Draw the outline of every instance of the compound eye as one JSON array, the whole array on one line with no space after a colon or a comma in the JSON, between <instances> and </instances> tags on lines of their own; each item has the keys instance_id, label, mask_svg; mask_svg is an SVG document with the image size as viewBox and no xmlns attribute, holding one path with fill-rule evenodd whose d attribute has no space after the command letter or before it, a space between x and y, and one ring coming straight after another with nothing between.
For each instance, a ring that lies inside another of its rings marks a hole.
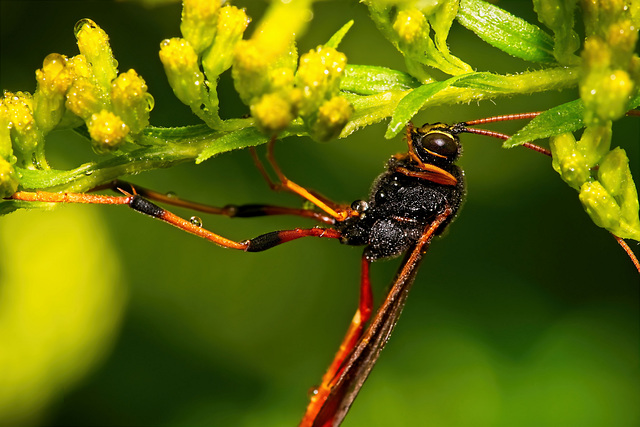
<instances>
[{"instance_id":1,"label":"compound eye","mask_svg":"<svg viewBox=\"0 0 640 427\"><path fill-rule=\"evenodd\" d=\"M422 141L422 147L433 155L449 159L453 159L458 155L459 145L457 138L447 133L436 131L432 131L425 135Z\"/></svg>"}]
</instances>

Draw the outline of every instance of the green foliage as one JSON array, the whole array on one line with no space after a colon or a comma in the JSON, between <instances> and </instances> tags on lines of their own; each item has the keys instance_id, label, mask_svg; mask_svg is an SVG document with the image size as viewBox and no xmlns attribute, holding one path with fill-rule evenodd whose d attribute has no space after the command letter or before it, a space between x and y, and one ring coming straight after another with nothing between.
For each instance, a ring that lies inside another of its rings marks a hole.
<instances>
[{"instance_id":1,"label":"green foliage","mask_svg":"<svg viewBox=\"0 0 640 427\"><path fill-rule=\"evenodd\" d=\"M118 177L189 161L201 162L220 153L264 143L272 136L308 135L318 140L345 137L358 129L391 117L385 137L395 137L416 113L429 107L578 87L582 100L553 108L521 130L504 144L506 148L539 138L555 136L587 126L585 134L576 145L585 160L577 170L569 167L577 148L568 148L566 135L554 143L554 166L576 190L586 183L601 182L595 172L609 151L609 144L590 144L592 134L610 135L612 123L638 104L640 61L636 52L638 34L636 9L624 7L624 2L594 3L583 9L586 32L580 59L574 54L579 45L573 17L576 2L537 0L533 4L540 21L553 31L552 36L539 27L482 0L447 1L434 5L412 2L364 1L376 26L405 58L408 73L375 66L347 64L347 56L336 49L354 23L350 21L323 45L299 56L295 40L307 27L313 1L272 2L249 39L243 36L251 20L244 10L205 1L184 1L180 37L162 41L159 55L174 94L204 122L204 126L164 129L149 126L149 113L155 104L142 78L133 70L118 74L117 64L105 32L90 19L81 20L74 29L80 54L70 59L60 54L49 55L37 73L38 87L34 95L5 93L0 116L11 131L3 133L0 187L5 197L19 190L85 191ZM538 69L510 75L478 72L449 52L446 39L455 20L492 46L510 55L537 65ZM45 136L54 129L73 127L90 141L95 152L109 155L103 160L85 164L69 171L51 170L44 155ZM251 111L252 118L220 119L217 80L229 68L238 94ZM605 227L611 231L620 229L622 222L636 224L633 208L618 206L626 212L620 224ZM3 201L0 211L5 213L27 205L14 201ZM601 221L602 215L585 203L585 208L598 225L616 220ZM435 80L435 69L452 77ZM631 206L638 198L623 190ZM633 183L625 171L617 177Z\"/></svg>"},{"instance_id":2,"label":"green foliage","mask_svg":"<svg viewBox=\"0 0 640 427\"><path fill-rule=\"evenodd\" d=\"M555 59L553 55L554 39L538 27L508 13L498 7L480 0L462 0L458 21L464 26L475 33L485 41L491 45L513 56L532 62L555 63Z\"/></svg>"},{"instance_id":3,"label":"green foliage","mask_svg":"<svg viewBox=\"0 0 640 427\"><path fill-rule=\"evenodd\" d=\"M411 2L386 3L382 31L398 51L395 62L383 62L363 32L366 16L317 38L310 30L299 46L286 37L286 55L275 62L263 92L246 97L247 108L234 110L227 99L237 61L231 45L249 37L237 29L253 17L246 34L254 34L263 20L252 6L230 27L178 33L179 9L163 22L157 13L124 1L110 6L123 14L117 22L88 13L113 37L113 52L103 44L106 65L118 67L109 57L118 56L122 70L111 83L132 75L120 88L101 84L84 55L49 54L36 74L34 95L14 91L0 103L0 192L7 196L17 190L84 191L117 178L188 162L201 163L216 155L265 143L272 135L244 115L253 103L279 99L291 120L277 136L329 138L336 129L310 114L305 121L296 109L298 58L321 43L365 65L345 63L337 98L350 103L351 115L341 132L342 137L375 123L389 124L387 136L398 135L419 110L439 117L451 114L450 104L471 104L461 118L485 116L493 99L513 113L530 107L511 107L511 100L553 99L558 89L591 97L550 108L504 143L506 147L553 136L554 161L597 223L624 237L636 228L638 208L626 154L593 136L611 134L624 144L636 172L637 118L615 125L621 113L638 105L635 42L613 40L601 30L587 59L585 36L612 24L615 13L588 11L588 34L568 2L559 2L566 10L556 12L552 2L535 2L541 24L531 25L539 40L510 29L523 20L510 14L510 25L482 21L474 32L505 37L479 51L492 59L485 67L460 45L474 36L459 24L472 7L493 7L481 2L439 2L441 9L410 10ZM352 312L353 298L340 298L355 281L358 252L326 242L301 242L257 257L221 250L118 207L67 207L51 212L53 204L0 200L0 215L22 207L24 211L1 218L0 313L0 425L82 423L206 425L294 425L306 401L305 391L319 376ZM481 146L482 137L467 136L463 164L469 176L469 202L449 236L430 252L402 326L348 419L350 425L419 424L425 420L448 426L580 425L607 426L638 425L637 334L637 277L607 233L588 232L571 212L571 191L554 191L548 159ZM383 141L380 126L356 134L343 145L282 145L277 155L291 176L317 180L311 186L339 199L361 196L384 157L402 143ZM136 183L213 203L287 202L267 190L244 152L195 166L136 176ZM155 50L143 61L134 54L145 47L132 31L123 41L122 34L133 20L158 40L176 35L193 46L197 75L162 73ZM293 11L271 12L275 29L302 35L304 27L319 29L327 16L341 16L332 31L351 19L355 1L315 4L313 22L306 1ZM299 226L299 222L271 217L271 223L204 218L206 227L232 237L247 238L280 227ZM168 82L200 124L173 128L159 126L164 101L155 74ZM130 131L111 152L93 141L88 122L104 109L125 123ZM400 10L427 23L431 31L417 31L433 58L425 58L393 33ZM510 74L497 74L514 40L523 39L542 49L548 62L515 59ZM603 78L614 74L629 83L630 102L612 91ZM105 353L115 331L121 333L113 357L93 375L85 375ZM20 31L37 38L52 32L48 25L34 32L33 12L23 16ZM375 266L374 286L384 285L395 269L393 262ZM78 141L103 153L92 158L86 149L60 162L59 152L73 153ZM35 54L26 49L23 57L3 61L3 65L24 63ZM319 153L288 164L286 154ZM228 22L219 15L238 12L219 7L215 22ZM579 33L584 46L572 46L571 31ZM123 311L122 282L132 299ZM336 94L331 90L312 100L332 101ZM638 2L632 2L631 19L638 16ZM107 230L114 234L113 243L104 240ZM43 1L32 8L51 10ZM38 418L53 412L54 421ZM544 98L526 95L545 91ZM572 134L589 124L593 129ZM70 16L67 8L56 19Z\"/></svg>"}]
</instances>

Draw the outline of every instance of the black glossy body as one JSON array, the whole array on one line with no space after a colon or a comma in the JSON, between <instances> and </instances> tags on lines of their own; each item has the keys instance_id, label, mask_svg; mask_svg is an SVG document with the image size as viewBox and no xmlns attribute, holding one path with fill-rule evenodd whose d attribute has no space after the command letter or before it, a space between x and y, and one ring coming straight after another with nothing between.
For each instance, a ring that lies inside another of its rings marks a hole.
<instances>
[{"instance_id":1,"label":"black glossy body","mask_svg":"<svg viewBox=\"0 0 640 427\"><path fill-rule=\"evenodd\" d=\"M415 244L429 224L448 206L453 210L452 214L435 234L440 234L453 219L462 202L464 195L464 175L462 170L454 164L439 166L455 177L458 181L456 185L442 185L423 178L409 176L398 171L398 167L418 172L421 170L411 158L399 159L392 157L387 164L387 171L378 176L372 187L369 198L366 202L356 201L352 206L361 206L362 214L357 217L352 217L335 225L342 234L342 243L350 245L366 245L365 256L369 261L398 256Z\"/></svg>"}]
</instances>

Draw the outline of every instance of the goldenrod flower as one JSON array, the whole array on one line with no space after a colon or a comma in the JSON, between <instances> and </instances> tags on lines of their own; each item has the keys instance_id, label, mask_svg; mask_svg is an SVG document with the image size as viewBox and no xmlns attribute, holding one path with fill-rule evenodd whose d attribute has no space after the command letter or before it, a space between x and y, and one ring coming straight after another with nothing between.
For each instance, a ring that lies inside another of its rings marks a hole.
<instances>
[{"instance_id":1,"label":"goldenrod flower","mask_svg":"<svg viewBox=\"0 0 640 427\"><path fill-rule=\"evenodd\" d=\"M165 39L161 44L161 49L159 55L164 67L167 77L176 97L185 104L191 106L196 106L204 102L205 84L204 76L200 71L198 63L198 57L195 51L188 41L180 38Z\"/></svg>"},{"instance_id":2,"label":"goldenrod flower","mask_svg":"<svg viewBox=\"0 0 640 427\"><path fill-rule=\"evenodd\" d=\"M92 115L87 125L92 141L92 147L98 153L103 153L112 151L116 149L125 142L125 138L129 132L129 127L123 122L121 118L108 110L103 110L98 113Z\"/></svg>"},{"instance_id":3,"label":"goldenrod flower","mask_svg":"<svg viewBox=\"0 0 640 427\"><path fill-rule=\"evenodd\" d=\"M319 141L326 141L334 138L338 136L351 117L354 111L353 106L343 97L339 96L335 96L329 100L324 102L319 109L317 118L311 129L312 136Z\"/></svg>"},{"instance_id":4,"label":"goldenrod flower","mask_svg":"<svg viewBox=\"0 0 640 427\"><path fill-rule=\"evenodd\" d=\"M0 158L2 158L13 163L16 161L13 155L12 143L10 134L12 125L11 124L7 105L5 103L4 99L0 98Z\"/></svg>"},{"instance_id":5,"label":"goldenrod flower","mask_svg":"<svg viewBox=\"0 0 640 427\"><path fill-rule=\"evenodd\" d=\"M303 118L309 116L315 112L325 100L329 99L339 91L339 85L340 79L344 74L346 63L346 56L342 53L332 48L320 47L301 56L300 63L296 76L296 86L302 90L303 96L300 107L300 114Z\"/></svg>"},{"instance_id":6,"label":"goldenrod flower","mask_svg":"<svg viewBox=\"0 0 640 427\"><path fill-rule=\"evenodd\" d=\"M34 163L41 167L47 167L44 163L43 152L44 137L35 120L33 113L33 100L31 95L25 92L5 92L3 102L7 109L7 115L11 128L11 137L14 142L14 146L22 155L22 162L25 167L31 167Z\"/></svg>"},{"instance_id":7,"label":"goldenrod flower","mask_svg":"<svg viewBox=\"0 0 640 427\"><path fill-rule=\"evenodd\" d=\"M17 190L18 184L18 178L14 168L8 161L1 157L0 158L0 198L6 197L12 194Z\"/></svg>"},{"instance_id":8,"label":"goldenrod flower","mask_svg":"<svg viewBox=\"0 0 640 427\"><path fill-rule=\"evenodd\" d=\"M393 24L393 28L398 35L401 41L408 44L417 42L422 38L429 35L429 25L423 13L416 8L407 8L399 11Z\"/></svg>"},{"instance_id":9,"label":"goldenrod flower","mask_svg":"<svg viewBox=\"0 0 640 427\"><path fill-rule=\"evenodd\" d=\"M262 96L259 101L251 105L251 112L256 121L256 124L267 134L274 134L286 128L293 119L292 106L290 102L279 94L273 93Z\"/></svg>"},{"instance_id":10,"label":"goldenrod flower","mask_svg":"<svg viewBox=\"0 0 640 427\"><path fill-rule=\"evenodd\" d=\"M550 145L553 153L552 164L553 168L562 176L563 180L573 188L577 190L590 178L590 167L593 165L589 165L583 154L577 149L576 140L573 134L569 133L564 133L550 138Z\"/></svg>"},{"instance_id":11,"label":"goldenrod flower","mask_svg":"<svg viewBox=\"0 0 640 427\"><path fill-rule=\"evenodd\" d=\"M106 103L105 94L91 81L83 76L75 79L72 85L67 92L65 105L68 110L82 119L86 120L90 118L92 114L100 111L106 107Z\"/></svg>"},{"instance_id":12,"label":"goldenrod flower","mask_svg":"<svg viewBox=\"0 0 640 427\"><path fill-rule=\"evenodd\" d=\"M74 74L67 66L68 59L65 56L57 54L50 54L44 59L42 69L36 70L37 87L33 98L34 112L34 116L41 130L45 134L54 129L60 121L65 110L65 94L73 82Z\"/></svg>"},{"instance_id":13,"label":"goldenrod flower","mask_svg":"<svg viewBox=\"0 0 640 427\"><path fill-rule=\"evenodd\" d=\"M180 28L183 38L187 40L191 45L196 53L200 54L212 43L216 30L217 13L220 7L220 1L216 0L183 0L182 18Z\"/></svg>"},{"instance_id":14,"label":"goldenrod flower","mask_svg":"<svg viewBox=\"0 0 640 427\"><path fill-rule=\"evenodd\" d=\"M260 45L253 40L242 40L237 45L235 51L232 73L235 88L244 104L251 104L254 99L269 91L270 80L269 79L269 70L270 62L261 49Z\"/></svg>"},{"instance_id":15,"label":"goldenrod flower","mask_svg":"<svg viewBox=\"0 0 640 427\"><path fill-rule=\"evenodd\" d=\"M627 110L627 105L631 95L634 91L635 85L628 73L622 70L609 71L605 70L602 72L594 72L589 74L583 82L580 88L580 95L586 106L587 122L592 122L593 120L604 121L614 120L624 115Z\"/></svg>"},{"instance_id":16,"label":"goldenrod flower","mask_svg":"<svg viewBox=\"0 0 640 427\"><path fill-rule=\"evenodd\" d=\"M113 56L107 35L96 23L89 19L81 19L76 25L74 30L80 52L87 60L96 83L104 92L108 92L111 82L117 76L117 62Z\"/></svg>"},{"instance_id":17,"label":"goldenrod flower","mask_svg":"<svg viewBox=\"0 0 640 427\"><path fill-rule=\"evenodd\" d=\"M251 20L246 14L244 10L231 6L224 6L219 11L216 25L217 29L215 37L209 49L203 54L202 64L208 79L213 81L221 74L230 67L233 61L234 50Z\"/></svg>"},{"instance_id":18,"label":"goldenrod flower","mask_svg":"<svg viewBox=\"0 0 640 427\"><path fill-rule=\"evenodd\" d=\"M125 73L121 73L112 83L111 88L111 100L114 113L117 115L129 126L131 133L135 134L141 132L145 127L149 125L149 112L153 106L153 98L147 91L147 86L144 80L132 69Z\"/></svg>"}]
</instances>

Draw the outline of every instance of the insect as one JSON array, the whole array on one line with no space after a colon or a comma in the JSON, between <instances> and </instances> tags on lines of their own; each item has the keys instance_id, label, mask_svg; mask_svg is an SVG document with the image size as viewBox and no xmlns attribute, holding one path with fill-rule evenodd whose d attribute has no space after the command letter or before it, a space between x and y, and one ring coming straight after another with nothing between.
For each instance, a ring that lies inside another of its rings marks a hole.
<instances>
[{"instance_id":1,"label":"insect","mask_svg":"<svg viewBox=\"0 0 640 427\"><path fill-rule=\"evenodd\" d=\"M126 204L136 211L161 220L224 247L249 252L259 252L302 237L333 238L344 244L365 247L361 260L360 296L358 307L339 349L319 385L313 392L301 426L320 426L339 425L347 414L359 391L375 364L398 320L421 261L433 237L442 233L455 217L464 197L464 174L455 163L462 151L458 134L475 133L506 139L504 134L469 127L474 125L499 121L532 118L540 113L528 113L519 115L501 116L452 125L434 123L417 128L410 124L407 129L408 152L393 156L387 163L386 170L375 181L368 199L356 201L349 205L338 204L289 180L280 169L274 158L274 138L267 146L267 158L279 181L271 181L263 165L254 154L258 167L272 188L294 193L317 206L314 210L265 205L243 205L218 208L196 204L117 181L108 186L123 192L124 196L64 193L14 193L12 199L30 201L112 204ZM231 217L244 217L287 214L315 219L325 226L302 229L298 228L268 233L249 240L235 241L204 229L198 221L184 219L154 204L151 200L182 206ZM369 276L370 263L378 260L395 257L405 253L404 259L384 301L373 316L373 298ZM525 144L529 148L549 156L548 150L532 144Z\"/></svg>"}]
</instances>

